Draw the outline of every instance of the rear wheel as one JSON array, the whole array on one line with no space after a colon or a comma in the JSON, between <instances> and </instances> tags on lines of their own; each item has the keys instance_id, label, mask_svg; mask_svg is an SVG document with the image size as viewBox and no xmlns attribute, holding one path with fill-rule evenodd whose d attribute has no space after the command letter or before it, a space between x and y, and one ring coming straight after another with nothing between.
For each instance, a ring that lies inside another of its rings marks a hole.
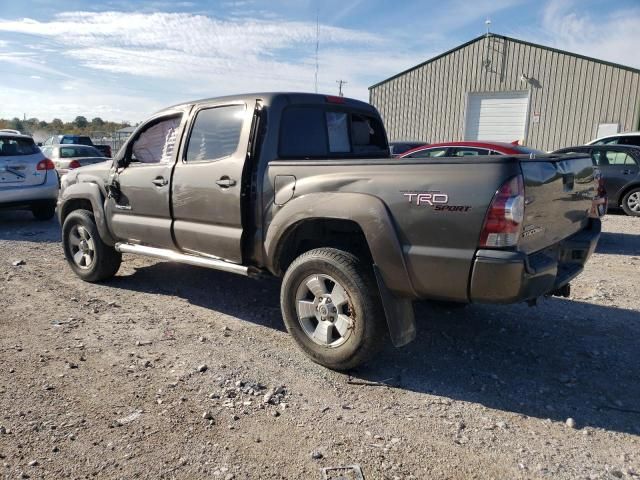
<instances>
[{"instance_id":1,"label":"rear wheel","mask_svg":"<svg viewBox=\"0 0 640 480\"><path fill-rule=\"evenodd\" d=\"M622 203L622 207L626 214L632 216L640 216L640 188L636 188L628 192L623 198Z\"/></svg>"},{"instance_id":2,"label":"rear wheel","mask_svg":"<svg viewBox=\"0 0 640 480\"><path fill-rule=\"evenodd\" d=\"M121 254L112 247L104 243L101 239L92 213L85 210L76 210L68 215L63 223L62 237L65 256L72 270L82 279L88 282L97 282L113 277L118 270L121 263Z\"/></svg>"},{"instance_id":3,"label":"rear wheel","mask_svg":"<svg viewBox=\"0 0 640 480\"><path fill-rule=\"evenodd\" d=\"M281 305L284 321L288 331L305 353L318 363L331 369L344 370L353 368L368 360L386 341L387 331L379 293L370 267L353 254L333 248L320 248L305 253L292 262L284 277L281 292Z\"/></svg>"},{"instance_id":4,"label":"rear wheel","mask_svg":"<svg viewBox=\"0 0 640 480\"><path fill-rule=\"evenodd\" d=\"M43 221L50 220L55 214L55 203L51 202L52 203L41 203L31 206L31 211L34 217L38 220Z\"/></svg>"}]
</instances>

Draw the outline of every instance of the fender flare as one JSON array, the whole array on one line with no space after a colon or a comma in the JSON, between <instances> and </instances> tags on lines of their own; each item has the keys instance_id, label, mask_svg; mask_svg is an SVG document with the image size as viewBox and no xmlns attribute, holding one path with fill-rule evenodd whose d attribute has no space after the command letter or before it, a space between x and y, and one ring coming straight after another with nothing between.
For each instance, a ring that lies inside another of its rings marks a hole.
<instances>
[{"instance_id":1,"label":"fender flare","mask_svg":"<svg viewBox=\"0 0 640 480\"><path fill-rule=\"evenodd\" d=\"M416 332L411 298L418 298L411 282L400 242L398 238L393 220L383 201L376 197L366 193L311 193L291 200L278 210L269 224L265 237L266 266L273 272L277 272L277 257L283 243L292 229L301 222L316 219L348 220L357 224L363 232L374 262L374 271L386 317L392 342L397 347L407 344L415 338Z\"/></svg>"},{"instance_id":2,"label":"fender flare","mask_svg":"<svg viewBox=\"0 0 640 480\"><path fill-rule=\"evenodd\" d=\"M58 204L58 218L61 225L66 217L71 211L64 207L70 202L74 200L85 200L91 202L95 222L103 242L113 247L116 242L107 225L104 209L104 204L105 196L98 184L91 182L73 184L64 189L60 196Z\"/></svg>"}]
</instances>

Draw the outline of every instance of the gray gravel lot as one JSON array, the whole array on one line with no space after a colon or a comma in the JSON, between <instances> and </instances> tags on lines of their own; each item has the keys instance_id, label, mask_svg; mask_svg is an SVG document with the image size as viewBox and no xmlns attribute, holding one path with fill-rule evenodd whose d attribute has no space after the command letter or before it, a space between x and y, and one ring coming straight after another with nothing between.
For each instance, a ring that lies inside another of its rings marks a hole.
<instances>
[{"instance_id":1,"label":"gray gravel lot","mask_svg":"<svg viewBox=\"0 0 640 480\"><path fill-rule=\"evenodd\" d=\"M0 212L0 460L4 478L108 478L321 479L321 468L360 464L366 479L523 478L574 479L640 478L640 219L613 214L606 217L599 249L573 287L571 299L545 299L537 307L476 305L460 308L424 303L417 306L418 340L402 349L387 348L375 361L349 375L329 371L308 361L284 331L278 304L279 283L274 280L259 282L214 271L127 256L116 279L101 285L84 284L70 272L62 255L57 222L35 222L27 212Z\"/></svg>"}]
</instances>

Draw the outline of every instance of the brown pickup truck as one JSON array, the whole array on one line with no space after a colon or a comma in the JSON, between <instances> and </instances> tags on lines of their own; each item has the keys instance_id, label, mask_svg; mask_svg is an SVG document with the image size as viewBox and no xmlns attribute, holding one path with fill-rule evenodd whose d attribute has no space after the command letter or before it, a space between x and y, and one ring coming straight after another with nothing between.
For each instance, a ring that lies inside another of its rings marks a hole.
<instances>
[{"instance_id":1,"label":"brown pickup truck","mask_svg":"<svg viewBox=\"0 0 640 480\"><path fill-rule=\"evenodd\" d=\"M111 163L79 168L63 177L58 206L65 256L74 272L88 282L104 281L117 273L123 253L138 254L256 277L282 276L280 304L286 328L311 359L333 369L349 369L368 359L389 337L399 347L416 337L412 301L418 299L495 303L532 302L543 295L568 294L568 282L581 272L598 241L602 208L598 180L591 159L585 155L499 156L399 160L391 158L383 124L375 108L357 100L301 93L267 93L200 100L167 108L140 125Z\"/></svg>"}]
</instances>

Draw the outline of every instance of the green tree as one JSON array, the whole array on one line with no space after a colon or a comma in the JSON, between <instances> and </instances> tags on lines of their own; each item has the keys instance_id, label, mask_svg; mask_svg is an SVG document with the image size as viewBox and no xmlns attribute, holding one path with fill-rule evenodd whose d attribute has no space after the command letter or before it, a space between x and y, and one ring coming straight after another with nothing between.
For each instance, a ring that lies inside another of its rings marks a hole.
<instances>
[{"instance_id":1,"label":"green tree","mask_svg":"<svg viewBox=\"0 0 640 480\"><path fill-rule=\"evenodd\" d=\"M77 116L73 122L76 127L82 129L87 127L88 126L88 122L85 116Z\"/></svg>"},{"instance_id":2,"label":"green tree","mask_svg":"<svg viewBox=\"0 0 640 480\"><path fill-rule=\"evenodd\" d=\"M91 125L96 128L101 128L104 126L105 122L99 117L96 117L91 120Z\"/></svg>"},{"instance_id":3,"label":"green tree","mask_svg":"<svg viewBox=\"0 0 640 480\"><path fill-rule=\"evenodd\" d=\"M54 118L51 123L51 129L56 133L61 133L64 128L64 124L61 119L57 118Z\"/></svg>"}]
</instances>

